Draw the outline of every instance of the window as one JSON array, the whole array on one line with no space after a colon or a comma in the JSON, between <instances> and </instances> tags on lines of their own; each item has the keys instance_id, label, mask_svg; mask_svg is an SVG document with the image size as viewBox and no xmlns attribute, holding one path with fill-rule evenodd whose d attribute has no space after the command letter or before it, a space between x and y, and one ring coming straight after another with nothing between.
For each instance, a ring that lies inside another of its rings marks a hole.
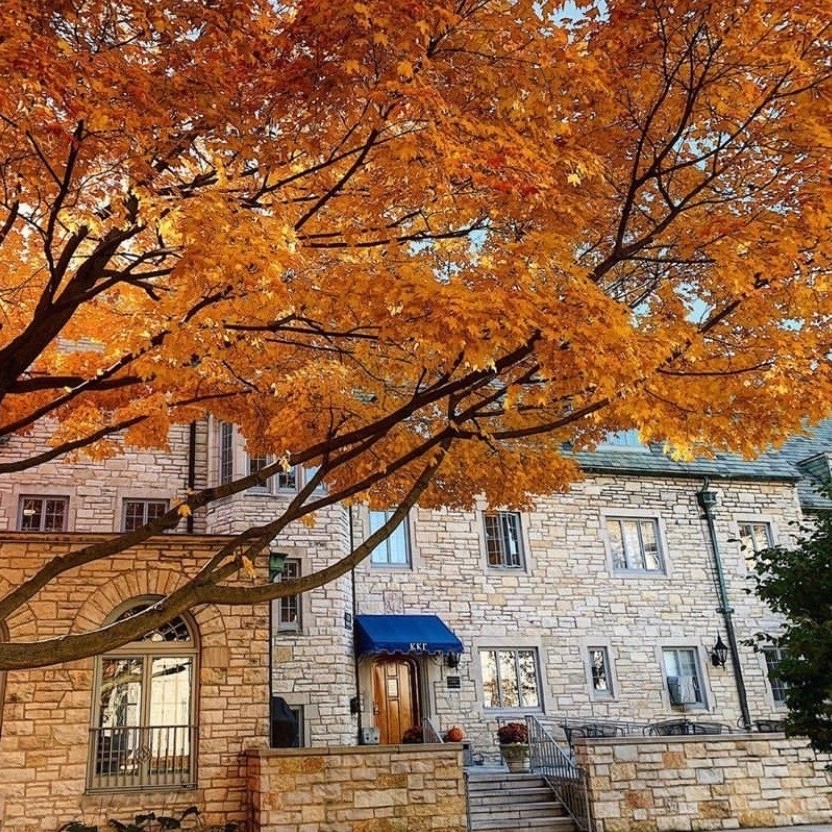
<instances>
[{"instance_id":1,"label":"window","mask_svg":"<svg viewBox=\"0 0 832 832\"><path fill-rule=\"evenodd\" d=\"M789 686L779 675L779 666L782 660L785 656L785 652L782 648L774 647L764 647L763 652L767 667L768 677L771 687L773 699L776 704L782 705L786 703L786 696Z\"/></svg>"},{"instance_id":2,"label":"window","mask_svg":"<svg viewBox=\"0 0 832 832\"><path fill-rule=\"evenodd\" d=\"M248 473L253 474L258 472L269 465L271 461L269 457L265 455L261 455L257 456L248 456ZM263 483L258 485L257 488L270 489L270 480L268 479Z\"/></svg>"},{"instance_id":3,"label":"window","mask_svg":"<svg viewBox=\"0 0 832 832\"><path fill-rule=\"evenodd\" d=\"M696 650L692 648L668 648L663 651L664 668L669 697L672 705L705 705L705 700Z\"/></svg>"},{"instance_id":4,"label":"window","mask_svg":"<svg viewBox=\"0 0 832 832\"><path fill-rule=\"evenodd\" d=\"M169 504L167 500L125 499L123 509L122 530L126 532L133 531L162 516L168 511Z\"/></svg>"},{"instance_id":5,"label":"window","mask_svg":"<svg viewBox=\"0 0 832 832\"><path fill-rule=\"evenodd\" d=\"M769 523L760 521L756 522L750 521L739 523L738 530L741 543L746 557L750 557L772 545L772 541L771 528Z\"/></svg>"},{"instance_id":6,"label":"window","mask_svg":"<svg viewBox=\"0 0 832 832\"><path fill-rule=\"evenodd\" d=\"M304 747L305 741L304 708L299 705L289 705L281 696L273 696L271 701L270 728L270 744L272 748L283 748Z\"/></svg>"},{"instance_id":7,"label":"window","mask_svg":"<svg viewBox=\"0 0 832 832\"><path fill-rule=\"evenodd\" d=\"M393 566L409 566L411 562L410 544L407 518L405 518L384 541L375 548L370 556L372 565ZM377 531L392 517L393 511L369 511L369 525L371 534Z\"/></svg>"},{"instance_id":8,"label":"window","mask_svg":"<svg viewBox=\"0 0 832 832\"><path fill-rule=\"evenodd\" d=\"M605 521L614 571L664 572L664 565L659 548L658 521L653 518L632 518L608 517Z\"/></svg>"},{"instance_id":9,"label":"window","mask_svg":"<svg viewBox=\"0 0 832 832\"><path fill-rule=\"evenodd\" d=\"M96 660L88 789L102 791L143 788L178 788L194 785L196 728L194 724L197 647L193 630L183 617L178 616L142 638ZM138 602L113 619L119 621L145 610L151 602Z\"/></svg>"},{"instance_id":10,"label":"window","mask_svg":"<svg viewBox=\"0 0 832 832\"><path fill-rule=\"evenodd\" d=\"M485 708L522 709L541 709L540 690L537 655L535 649L485 649L480 651L480 658Z\"/></svg>"},{"instance_id":11,"label":"window","mask_svg":"<svg viewBox=\"0 0 832 832\"><path fill-rule=\"evenodd\" d=\"M220 484L225 484L231 482L233 478L233 424L224 422L220 424L219 463L219 478Z\"/></svg>"},{"instance_id":12,"label":"window","mask_svg":"<svg viewBox=\"0 0 832 832\"><path fill-rule=\"evenodd\" d=\"M614 695L613 690L609 653L607 647L588 647L591 693L595 698L610 698Z\"/></svg>"},{"instance_id":13,"label":"window","mask_svg":"<svg viewBox=\"0 0 832 832\"><path fill-rule=\"evenodd\" d=\"M513 512L494 512L484 514L486 552L489 566L500 568L523 568L523 553L522 549L520 515Z\"/></svg>"},{"instance_id":14,"label":"window","mask_svg":"<svg viewBox=\"0 0 832 832\"><path fill-rule=\"evenodd\" d=\"M292 467L287 471L279 471L276 476L277 486L278 490L285 491L290 491L294 492L298 490L298 471L296 467Z\"/></svg>"},{"instance_id":15,"label":"window","mask_svg":"<svg viewBox=\"0 0 832 832\"><path fill-rule=\"evenodd\" d=\"M68 497L25 496L20 497L19 509L18 528L22 531L51 532L65 531L67 527Z\"/></svg>"},{"instance_id":16,"label":"window","mask_svg":"<svg viewBox=\"0 0 832 832\"><path fill-rule=\"evenodd\" d=\"M275 624L278 632L297 633L301 631L301 596L297 594L275 599ZM301 561L296 559L288 559L284 561L282 570L274 580L293 579L301 576Z\"/></svg>"}]
</instances>

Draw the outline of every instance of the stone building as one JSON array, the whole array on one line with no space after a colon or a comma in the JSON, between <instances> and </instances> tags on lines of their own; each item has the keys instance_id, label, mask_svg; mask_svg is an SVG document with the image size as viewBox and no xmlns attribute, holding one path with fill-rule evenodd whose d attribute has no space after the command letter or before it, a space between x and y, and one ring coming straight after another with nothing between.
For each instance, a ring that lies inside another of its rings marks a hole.
<instances>
[{"instance_id":1,"label":"stone building","mask_svg":"<svg viewBox=\"0 0 832 832\"><path fill-rule=\"evenodd\" d=\"M43 806L32 829L56 828L42 819L72 794L90 816L133 806L136 789L160 790L175 810L192 800L213 816L238 820L246 814L241 755L246 748L269 745L348 746L359 743L398 744L405 730L423 722L442 732L460 725L478 756L492 755L497 723L533 714L552 728L592 719L646 722L686 716L750 729L782 717L784 691L776 675L777 654L756 653L746 642L755 632L775 630L780 624L748 593L748 559L759 546L788 542L805 514L830 508L811 485L828 480L832 429L824 425L813 438L794 439L784 450L751 462L725 457L680 464L622 434L592 453L577 454L585 476L566 493L542 496L531 512L414 510L398 530L351 574L317 590L252 611L199 609L150 639L71 666L8 675L0 725L0 818L11 830L27 829L21 815ZM0 592L15 584L51 556L99 535L140 526L189 489L229 480L259 466L231 425L202 423L173 429L166 452L129 452L102 463L82 459L50 463L0 482ZM108 622L166 592L219 540L279 511L304 480L299 468L198 512L177 530L106 566L82 570L11 617L5 638L41 638ZM334 506L319 515L315 526L293 525L273 543L286 575L308 574L339 559L383 520L382 513ZM134 744L165 765L135 764L124 781L124 761ZM32 437L0 446L0 457L19 457L38 444ZM728 661L713 648L728 645Z\"/></svg>"}]
</instances>

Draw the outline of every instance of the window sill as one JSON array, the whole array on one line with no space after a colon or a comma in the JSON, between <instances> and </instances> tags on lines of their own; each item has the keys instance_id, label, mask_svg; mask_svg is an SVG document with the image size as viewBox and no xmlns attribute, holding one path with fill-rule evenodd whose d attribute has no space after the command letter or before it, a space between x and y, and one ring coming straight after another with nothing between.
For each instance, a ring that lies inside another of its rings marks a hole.
<instances>
[{"instance_id":1,"label":"window sill","mask_svg":"<svg viewBox=\"0 0 832 832\"><path fill-rule=\"evenodd\" d=\"M402 572L408 572L413 571L412 564L400 564L378 563L371 562L370 565L371 569L383 571Z\"/></svg>"},{"instance_id":2,"label":"window sill","mask_svg":"<svg viewBox=\"0 0 832 832\"><path fill-rule=\"evenodd\" d=\"M511 718L520 717L527 715L542 714L546 712L540 707L518 708L512 708L490 707L484 706L484 712L486 717L495 718L500 718L507 717Z\"/></svg>"},{"instance_id":3,"label":"window sill","mask_svg":"<svg viewBox=\"0 0 832 832\"><path fill-rule=\"evenodd\" d=\"M136 795L147 795L162 794L169 795L172 793L191 793L198 789L196 782L191 784L173 785L169 786L149 785L125 787L100 787L102 788L88 787L83 794L85 798L93 798L105 795L127 794Z\"/></svg>"},{"instance_id":4,"label":"window sill","mask_svg":"<svg viewBox=\"0 0 832 832\"><path fill-rule=\"evenodd\" d=\"M628 579L646 579L651 580L664 579L668 577L668 572L664 570L627 570L613 569L611 573L613 577Z\"/></svg>"}]
</instances>

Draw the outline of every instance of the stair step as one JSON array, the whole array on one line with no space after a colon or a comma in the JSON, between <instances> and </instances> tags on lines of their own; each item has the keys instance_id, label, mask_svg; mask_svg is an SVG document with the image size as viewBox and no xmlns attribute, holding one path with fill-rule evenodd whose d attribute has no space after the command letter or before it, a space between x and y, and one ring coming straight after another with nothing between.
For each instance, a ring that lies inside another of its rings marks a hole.
<instances>
[{"instance_id":1,"label":"stair step","mask_svg":"<svg viewBox=\"0 0 832 832\"><path fill-rule=\"evenodd\" d=\"M529 818L554 818L567 816L560 803L552 802L521 804L510 806L491 807L483 808L472 806L469 813L470 820L482 819L525 820Z\"/></svg>"},{"instance_id":2,"label":"stair step","mask_svg":"<svg viewBox=\"0 0 832 832\"><path fill-rule=\"evenodd\" d=\"M468 791L486 791L498 789L503 790L529 788L542 788L547 786L543 776L532 774L518 774L496 773L488 775L468 776Z\"/></svg>"},{"instance_id":3,"label":"stair step","mask_svg":"<svg viewBox=\"0 0 832 832\"><path fill-rule=\"evenodd\" d=\"M470 795L470 801L472 805L480 806L497 804L502 805L509 801L514 804L521 803L532 803L549 801L556 802L556 798L549 787L531 787L508 790L497 789L488 791L484 790L475 792Z\"/></svg>"},{"instance_id":4,"label":"stair step","mask_svg":"<svg viewBox=\"0 0 832 832\"><path fill-rule=\"evenodd\" d=\"M534 832L574 832L574 820L570 817L548 817L526 818L522 819L522 827L516 822L500 818L492 819L470 819L470 832L503 832L503 830L510 830L516 832L520 829L525 830L534 830Z\"/></svg>"}]
</instances>

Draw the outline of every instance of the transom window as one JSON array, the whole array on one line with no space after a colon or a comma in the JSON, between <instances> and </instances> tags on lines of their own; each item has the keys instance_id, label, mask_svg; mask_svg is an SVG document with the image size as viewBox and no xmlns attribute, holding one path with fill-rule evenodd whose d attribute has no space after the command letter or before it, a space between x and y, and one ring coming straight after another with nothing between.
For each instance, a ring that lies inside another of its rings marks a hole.
<instances>
[{"instance_id":1,"label":"transom window","mask_svg":"<svg viewBox=\"0 0 832 832\"><path fill-rule=\"evenodd\" d=\"M617 571L652 572L664 572L664 564L659 545L658 522L655 518L606 517L606 527L611 553L613 569Z\"/></svg>"},{"instance_id":2,"label":"transom window","mask_svg":"<svg viewBox=\"0 0 832 832\"><path fill-rule=\"evenodd\" d=\"M705 701L697 653L694 648L665 648L663 652L664 668L668 693L671 704L675 706L692 705L704 705Z\"/></svg>"},{"instance_id":3,"label":"transom window","mask_svg":"<svg viewBox=\"0 0 832 832\"><path fill-rule=\"evenodd\" d=\"M779 676L779 667L781 662L785 656L785 651L781 648L771 646L763 648L763 652L766 663L768 675L774 701L778 705L786 703L786 695L790 685Z\"/></svg>"},{"instance_id":4,"label":"transom window","mask_svg":"<svg viewBox=\"0 0 832 832\"><path fill-rule=\"evenodd\" d=\"M480 657L484 702L485 708L522 709L532 709L537 710L541 709L539 675L536 649L482 649L480 653Z\"/></svg>"},{"instance_id":5,"label":"transom window","mask_svg":"<svg viewBox=\"0 0 832 832\"><path fill-rule=\"evenodd\" d=\"M122 527L123 531L127 532L135 530L160 517L168 511L169 504L167 500L133 499L124 499Z\"/></svg>"},{"instance_id":6,"label":"transom window","mask_svg":"<svg viewBox=\"0 0 832 832\"><path fill-rule=\"evenodd\" d=\"M372 565L389 566L409 566L411 561L410 538L408 528L408 521L406 517L384 541L375 548L371 554L371 561ZM393 511L371 511L369 513L369 526L371 534L379 530L392 516Z\"/></svg>"},{"instance_id":7,"label":"transom window","mask_svg":"<svg viewBox=\"0 0 832 832\"><path fill-rule=\"evenodd\" d=\"M301 597L298 593L277 599L274 603L274 614L275 624L278 632L291 633L299 633L302 627L301 614ZM285 559L282 570L275 578L276 581L301 577L301 561L297 559Z\"/></svg>"},{"instance_id":8,"label":"transom window","mask_svg":"<svg viewBox=\"0 0 832 832\"><path fill-rule=\"evenodd\" d=\"M594 697L601 698L613 697L613 690L609 654L606 647L588 647L591 690Z\"/></svg>"},{"instance_id":9,"label":"transom window","mask_svg":"<svg viewBox=\"0 0 832 832\"><path fill-rule=\"evenodd\" d=\"M22 531L51 532L61 532L67 529L68 497L22 496L19 503L18 529Z\"/></svg>"},{"instance_id":10,"label":"transom window","mask_svg":"<svg viewBox=\"0 0 832 832\"><path fill-rule=\"evenodd\" d=\"M765 549L769 548L772 544L771 526L768 522L760 521L748 521L739 523L738 528L741 545L746 556L749 557Z\"/></svg>"},{"instance_id":11,"label":"transom window","mask_svg":"<svg viewBox=\"0 0 832 832\"><path fill-rule=\"evenodd\" d=\"M177 616L141 638L96 660L93 717L87 787L93 791L147 788L178 788L194 785L196 727L194 723L197 647L191 627L183 617ZM132 606L113 619L119 621L145 610L153 602L141 602Z\"/></svg>"},{"instance_id":12,"label":"transom window","mask_svg":"<svg viewBox=\"0 0 832 832\"><path fill-rule=\"evenodd\" d=\"M523 568L523 554L520 515L515 512L488 512L484 516L486 553L489 566L499 568Z\"/></svg>"}]
</instances>

